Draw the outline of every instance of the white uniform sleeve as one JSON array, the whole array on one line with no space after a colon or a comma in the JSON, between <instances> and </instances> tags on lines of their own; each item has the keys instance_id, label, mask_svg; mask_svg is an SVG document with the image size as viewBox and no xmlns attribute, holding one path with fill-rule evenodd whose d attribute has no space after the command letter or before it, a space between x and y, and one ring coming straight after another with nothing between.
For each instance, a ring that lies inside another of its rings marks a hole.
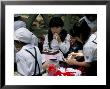
<instances>
[{"instance_id":1,"label":"white uniform sleeve","mask_svg":"<svg viewBox=\"0 0 110 89\"><path fill-rule=\"evenodd\" d=\"M67 53L69 51L70 45L70 36L71 35L67 34L67 37L66 37L64 42L60 42L59 45L60 48L63 53Z\"/></svg>"},{"instance_id":2,"label":"white uniform sleeve","mask_svg":"<svg viewBox=\"0 0 110 89\"><path fill-rule=\"evenodd\" d=\"M46 34L45 39L43 46L43 51L45 49L49 49L48 42L48 34L47 36Z\"/></svg>"},{"instance_id":3,"label":"white uniform sleeve","mask_svg":"<svg viewBox=\"0 0 110 89\"><path fill-rule=\"evenodd\" d=\"M93 61L94 53L94 48L91 46L87 46L83 48L84 58L85 58L85 62L92 62Z\"/></svg>"}]
</instances>

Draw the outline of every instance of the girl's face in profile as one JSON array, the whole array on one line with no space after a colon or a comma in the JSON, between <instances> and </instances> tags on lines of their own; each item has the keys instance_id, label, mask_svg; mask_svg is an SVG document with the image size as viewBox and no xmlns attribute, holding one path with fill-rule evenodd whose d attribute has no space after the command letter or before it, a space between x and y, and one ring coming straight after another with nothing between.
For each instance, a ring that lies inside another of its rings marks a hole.
<instances>
[{"instance_id":1,"label":"girl's face in profile","mask_svg":"<svg viewBox=\"0 0 110 89\"><path fill-rule=\"evenodd\" d=\"M54 33L60 34L60 33L62 29L62 27L51 27L51 30L52 34L56 34Z\"/></svg>"}]
</instances>

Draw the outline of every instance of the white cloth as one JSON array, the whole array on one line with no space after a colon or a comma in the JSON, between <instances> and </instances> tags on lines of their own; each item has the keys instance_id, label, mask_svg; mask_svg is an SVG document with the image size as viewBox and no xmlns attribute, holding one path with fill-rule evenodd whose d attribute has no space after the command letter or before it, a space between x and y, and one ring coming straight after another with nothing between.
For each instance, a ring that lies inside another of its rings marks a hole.
<instances>
[{"instance_id":1,"label":"white cloth","mask_svg":"<svg viewBox=\"0 0 110 89\"><path fill-rule=\"evenodd\" d=\"M20 28L22 27L26 28L26 23L22 21L18 20L19 21L15 21L14 24L14 31L15 31Z\"/></svg>"},{"instance_id":2,"label":"white cloth","mask_svg":"<svg viewBox=\"0 0 110 89\"><path fill-rule=\"evenodd\" d=\"M25 37L29 37L27 38L28 39L24 38L30 42L28 43L30 43L35 46L38 46L38 38L30 31L26 28L21 26L22 27L16 27L19 28L15 30L15 35L18 36L19 36L19 37L22 42L22 36L24 35ZM31 42L29 36L31 35ZM23 31L20 31L21 29ZM17 31L18 29L19 31ZM27 31L24 31L25 30ZM30 35L30 33L31 33L31 34ZM16 35L16 34L17 34L18 35ZM24 40L23 41L24 43Z\"/></svg>"},{"instance_id":3,"label":"white cloth","mask_svg":"<svg viewBox=\"0 0 110 89\"><path fill-rule=\"evenodd\" d=\"M74 76L81 76L82 72L79 70L71 68L65 68L61 67L57 69L59 70L63 73L68 72L72 72L76 75ZM63 76L63 75L62 74L62 76Z\"/></svg>"},{"instance_id":4,"label":"white cloth","mask_svg":"<svg viewBox=\"0 0 110 89\"><path fill-rule=\"evenodd\" d=\"M16 40L26 43L31 43L32 37L32 33L27 29L23 27L18 29L15 31L14 41L15 40Z\"/></svg>"},{"instance_id":5,"label":"white cloth","mask_svg":"<svg viewBox=\"0 0 110 89\"><path fill-rule=\"evenodd\" d=\"M83 48L83 52L85 60L85 62L88 62L97 61L97 37L96 33L95 33L91 35L88 40L85 44Z\"/></svg>"},{"instance_id":6,"label":"white cloth","mask_svg":"<svg viewBox=\"0 0 110 89\"><path fill-rule=\"evenodd\" d=\"M43 63L48 60L51 59L57 59L57 61L63 61L64 57L62 53L63 52L60 52L54 55L42 54L42 63Z\"/></svg>"},{"instance_id":7,"label":"white cloth","mask_svg":"<svg viewBox=\"0 0 110 89\"><path fill-rule=\"evenodd\" d=\"M25 50L25 49L29 50L35 57L35 52L33 47L37 48L36 49L37 55L37 59L40 67L40 71L42 71L42 57L40 52L38 48L39 47L34 46L30 44L27 45L22 47L22 49L18 52L16 54L17 70L19 74L20 73L22 75L30 76L33 75L35 68L35 58L29 53ZM36 74L38 74L39 73L38 68L38 64L36 67Z\"/></svg>"},{"instance_id":8,"label":"white cloth","mask_svg":"<svg viewBox=\"0 0 110 89\"><path fill-rule=\"evenodd\" d=\"M31 44L37 46L38 46L38 39L32 32L32 39Z\"/></svg>"},{"instance_id":9,"label":"white cloth","mask_svg":"<svg viewBox=\"0 0 110 89\"><path fill-rule=\"evenodd\" d=\"M97 20L91 22L85 15L84 17L82 17L79 21L79 22L83 20L83 19L87 22L88 26L92 29L91 30L97 27Z\"/></svg>"},{"instance_id":10,"label":"white cloth","mask_svg":"<svg viewBox=\"0 0 110 89\"><path fill-rule=\"evenodd\" d=\"M51 42L51 45L50 45L53 51L54 50L59 50L60 49L64 54L68 52L70 47L70 35L68 33L67 36L64 41L64 42L57 43L59 42L55 39L54 38ZM45 38L44 44L43 45L43 49L48 49L49 51L49 47L48 42L49 44L48 39L48 35L46 35Z\"/></svg>"}]
</instances>

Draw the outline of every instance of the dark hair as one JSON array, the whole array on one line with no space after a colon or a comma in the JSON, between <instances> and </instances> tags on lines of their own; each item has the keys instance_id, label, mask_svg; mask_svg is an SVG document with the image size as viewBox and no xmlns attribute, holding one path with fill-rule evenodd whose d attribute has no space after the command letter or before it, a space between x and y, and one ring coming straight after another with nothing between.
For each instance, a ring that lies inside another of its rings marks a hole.
<instances>
[{"instance_id":1,"label":"dark hair","mask_svg":"<svg viewBox=\"0 0 110 89\"><path fill-rule=\"evenodd\" d=\"M63 27L64 25L64 24L63 20L59 17L54 17L50 20L49 25L50 28L53 27ZM67 31L63 29L62 29L60 33L60 37L62 42L64 41L67 35ZM51 31L51 28L50 30L49 28L48 34L48 38L49 46L51 49L50 44L53 39L53 35Z\"/></svg>"},{"instance_id":2,"label":"dark hair","mask_svg":"<svg viewBox=\"0 0 110 89\"><path fill-rule=\"evenodd\" d=\"M60 33L60 37L62 42L64 41L67 35L67 31L63 29L62 30ZM48 38L49 46L51 49L50 44L53 39L53 35L50 29L49 28L48 34Z\"/></svg>"},{"instance_id":3,"label":"dark hair","mask_svg":"<svg viewBox=\"0 0 110 89\"><path fill-rule=\"evenodd\" d=\"M70 29L70 35L73 37L79 37L80 35L80 24L81 23L77 22L73 25L73 27L74 28Z\"/></svg>"},{"instance_id":4,"label":"dark hair","mask_svg":"<svg viewBox=\"0 0 110 89\"><path fill-rule=\"evenodd\" d=\"M21 20L21 16L17 16L19 17L14 17L14 21L16 21Z\"/></svg>"},{"instance_id":5,"label":"dark hair","mask_svg":"<svg viewBox=\"0 0 110 89\"><path fill-rule=\"evenodd\" d=\"M25 43L20 41L14 40L14 42L18 44L27 45L29 43Z\"/></svg>"},{"instance_id":6,"label":"dark hair","mask_svg":"<svg viewBox=\"0 0 110 89\"><path fill-rule=\"evenodd\" d=\"M59 17L54 17L50 20L49 25L50 29L52 27L63 27L64 25L64 24L63 20Z\"/></svg>"},{"instance_id":7,"label":"dark hair","mask_svg":"<svg viewBox=\"0 0 110 89\"><path fill-rule=\"evenodd\" d=\"M86 21L83 21L80 28L81 30L82 38L83 42L87 41L91 33L91 30Z\"/></svg>"},{"instance_id":8,"label":"dark hair","mask_svg":"<svg viewBox=\"0 0 110 89\"><path fill-rule=\"evenodd\" d=\"M97 19L97 14L86 14L85 16L91 21L93 21Z\"/></svg>"},{"instance_id":9,"label":"dark hair","mask_svg":"<svg viewBox=\"0 0 110 89\"><path fill-rule=\"evenodd\" d=\"M77 36L75 37L80 37L78 36L82 35L82 40L85 44L85 41L87 41L91 33L91 29L90 28L85 20L84 20L80 23L79 24L81 25L78 26L77 24L79 23L75 23L72 30L70 30L71 35L70 33L70 35L74 37Z\"/></svg>"}]
</instances>

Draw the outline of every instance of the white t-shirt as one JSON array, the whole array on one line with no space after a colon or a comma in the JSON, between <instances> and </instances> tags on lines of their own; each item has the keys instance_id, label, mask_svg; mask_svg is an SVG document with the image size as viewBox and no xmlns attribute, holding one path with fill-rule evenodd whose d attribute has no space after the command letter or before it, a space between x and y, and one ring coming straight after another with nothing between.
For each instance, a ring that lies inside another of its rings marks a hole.
<instances>
[{"instance_id":1,"label":"white t-shirt","mask_svg":"<svg viewBox=\"0 0 110 89\"><path fill-rule=\"evenodd\" d=\"M35 51L33 47L37 48L36 49L37 55L37 60L39 64L39 67L38 66L37 64L36 69L36 74L40 73L39 72L39 69L38 68L40 68L40 72L42 72L42 57L40 52L38 48L39 47L34 46L30 44L27 45L22 47L22 49L18 52L16 53L16 57L17 69L18 73L22 74L20 75L30 76L34 74L35 68L35 59L30 53L26 51L26 49L29 50L35 57Z\"/></svg>"},{"instance_id":2,"label":"white t-shirt","mask_svg":"<svg viewBox=\"0 0 110 89\"><path fill-rule=\"evenodd\" d=\"M68 33L64 41L64 42L57 43L59 42L55 39L52 40L50 46L51 46L52 50L59 50L60 49L63 53L67 53L69 51L70 45L70 35ZM48 42L49 44L48 39L48 35L47 36L46 34L45 39L43 46L43 49L49 49L49 47Z\"/></svg>"},{"instance_id":3,"label":"white t-shirt","mask_svg":"<svg viewBox=\"0 0 110 89\"><path fill-rule=\"evenodd\" d=\"M85 57L85 62L88 62L97 61L97 37L96 33L95 33L91 35L88 40L83 47L84 59Z\"/></svg>"}]
</instances>

